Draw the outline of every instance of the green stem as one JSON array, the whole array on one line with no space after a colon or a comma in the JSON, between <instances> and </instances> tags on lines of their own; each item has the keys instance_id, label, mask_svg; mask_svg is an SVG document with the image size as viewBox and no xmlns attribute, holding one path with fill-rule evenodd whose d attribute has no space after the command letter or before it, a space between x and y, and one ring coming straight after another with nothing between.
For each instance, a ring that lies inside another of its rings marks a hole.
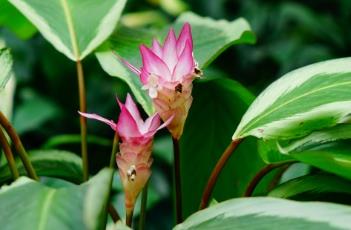
<instances>
[{"instance_id":1,"label":"green stem","mask_svg":"<svg viewBox=\"0 0 351 230\"><path fill-rule=\"evenodd\" d=\"M0 112L0 124L6 131L13 143L17 153L18 153L25 168L27 172L29 177L35 180L39 179L30 161L27 153L18 135L13 127L1 111Z\"/></svg>"},{"instance_id":2,"label":"green stem","mask_svg":"<svg viewBox=\"0 0 351 230\"><path fill-rule=\"evenodd\" d=\"M232 141L226 149L221 156L221 157L214 168L210 176L207 184L204 190L201 201L200 206L200 210L206 208L207 206L213 190L219 176L221 172L232 153L242 141L242 139L237 139Z\"/></svg>"},{"instance_id":3,"label":"green stem","mask_svg":"<svg viewBox=\"0 0 351 230\"><path fill-rule=\"evenodd\" d=\"M245 197L251 197L255 189L259 183L268 173L277 168L287 165L289 165L296 162L297 161L287 161L289 162L285 162L274 164L269 164L267 165L258 172L250 182L244 194Z\"/></svg>"},{"instance_id":4,"label":"green stem","mask_svg":"<svg viewBox=\"0 0 351 230\"><path fill-rule=\"evenodd\" d=\"M143 230L145 229L146 211L147 204L148 192L148 182L143 189L142 193L141 204L140 212L139 225L139 230Z\"/></svg>"},{"instance_id":5,"label":"green stem","mask_svg":"<svg viewBox=\"0 0 351 230\"><path fill-rule=\"evenodd\" d=\"M88 163L87 142L87 122L85 117L84 116L80 116L81 141L81 152L83 164L83 180L86 181L89 179ZM84 76L83 69L81 61L78 60L76 63L78 81L79 95L79 99L80 111L84 113L88 112L87 111L86 104L86 94L85 89Z\"/></svg>"},{"instance_id":6,"label":"green stem","mask_svg":"<svg viewBox=\"0 0 351 230\"><path fill-rule=\"evenodd\" d=\"M119 143L119 139L118 132L116 131L114 136L112 150L111 154L110 163L109 167L112 169L114 169L116 164L116 156L118 149Z\"/></svg>"},{"instance_id":7,"label":"green stem","mask_svg":"<svg viewBox=\"0 0 351 230\"><path fill-rule=\"evenodd\" d=\"M127 211L126 214L126 224L128 227L132 227L132 220L133 218L134 206L133 209Z\"/></svg>"},{"instance_id":8,"label":"green stem","mask_svg":"<svg viewBox=\"0 0 351 230\"><path fill-rule=\"evenodd\" d=\"M176 223L178 224L182 222L182 197L181 190L182 192L181 186L181 182L180 163L180 155L179 140L175 138L172 137L173 144L174 162L174 176L175 192L175 196L176 216Z\"/></svg>"},{"instance_id":9,"label":"green stem","mask_svg":"<svg viewBox=\"0 0 351 230\"><path fill-rule=\"evenodd\" d=\"M14 180L16 180L18 177L19 179L19 173L17 168L16 165L10 146L2 129L0 125L0 144L3 150L7 160L9 167L10 170Z\"/></svg>"}]
</instances>

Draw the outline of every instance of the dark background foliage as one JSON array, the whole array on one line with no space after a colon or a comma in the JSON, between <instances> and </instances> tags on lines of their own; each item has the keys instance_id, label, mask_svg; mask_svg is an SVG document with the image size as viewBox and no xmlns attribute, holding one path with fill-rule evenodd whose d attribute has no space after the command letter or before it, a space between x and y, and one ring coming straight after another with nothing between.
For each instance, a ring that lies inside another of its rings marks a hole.
<instances>
[{"instance_id":1,"label":"dark background foliage","mask_svg":"<svg viewBox=\"0 0 351 230\"><path fill-rule=\"evenodd\" d=\"M214 71L218 74L239 81L256 95L274 80L290 70L315 62L351 55L351 0L321 0L317 1L307 0L294 1L272 0L262 1L256 0L191 0L182 2L169 0L130 0L121 23L136 23L132 19L144 17L135 24L160 27L173 20L181 11L190 10L200 15L220 19L234 20L239 17L246 17L257 37L256 45L236 46L227 50L213 63L208 71ZM4 39L13 52L17 84L12 121L20 134L27 148L32 149L48 146L71 150L79 153L79 144L78 99L76 75L74 63L58 52L38 33L34 33L29 24L26 28L12 27L1 16L7 9L2 9L0 4L0 38ZM88 111L96 112L112 119L118 116L118 108L115 102L115 95L122 97L129 91L124 83L107 75L100 67L94 55L90 55L83 63L86 77ZM160 227L169 228L172 223L171 195L170 191L171 171L168 154L161 150L170 143L161 134L156 144L156 159L162 159L154 163L154 180L158 188L157 192L163 191L165 195L158 200L148 214L150 228ZM113 134L109 127L89 120L88 132L91 138L89 149L91 172L95 172L108 163ZM34 34L25 40L18 37L16 31L20 29ZM53 142L51 138L64 134L76 135L76 139L70 136L61 142L57 140ZM148 12L146 16L141 15Z\"/></svg>"}]
</instances>

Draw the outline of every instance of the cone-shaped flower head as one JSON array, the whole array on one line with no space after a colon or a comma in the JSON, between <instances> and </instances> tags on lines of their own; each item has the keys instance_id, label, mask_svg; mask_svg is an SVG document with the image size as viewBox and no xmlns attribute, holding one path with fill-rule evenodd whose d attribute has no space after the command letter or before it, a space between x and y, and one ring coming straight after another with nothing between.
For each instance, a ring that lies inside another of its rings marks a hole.
<instances>
[{"instance_id":1,"label":"cone-shaped flower head","mask_svg":"<svg viewBox=\"0 0 351 230\"><path fill-rule=\"evenodd\" d=\"M179 139L182 134L185 121L192 102L192 98L191 94L192 88L192 81L202 73L197 67L196 63L193 56L193 43L192 39L191 28L189 24L185 23L177 39L172 27L171 28L162 47L157 40L153 40L152 47L149 48L144 45L139 46L143 65L140 71L125 61L124 62L131 70L139 75L143 85L143 89L148 90L149 95L152 99L157 112L159 113L164 122L174 115L174 118L168 127L173 137Z\"/></svg>"},{"instance_id":2,"label":"cone-shaped flower head","mask_svg":"<svg viewBox=\"0 0 351 230\"><path fill-rule=\"evenodd\" d=\"M128 93L125 104L122 104L119 100L118 102L121 112L119 116L117 124L112 120L106 119L96 114L80 113L82 116L101 121L111 126L111 128L117 132L122 142L120 145L120 152L117 154L116 159L126 198L125 201L126 209L127 213L132 211L137 197L140 192L145 185L151 173L150 168L152 161L151 155L153 138L156 132L170 123L172 117L161 125L160 122L160 117L157 113L150 117L144 122L140 115L140 114L136 105Z\"/></svg>"}]
</instances>

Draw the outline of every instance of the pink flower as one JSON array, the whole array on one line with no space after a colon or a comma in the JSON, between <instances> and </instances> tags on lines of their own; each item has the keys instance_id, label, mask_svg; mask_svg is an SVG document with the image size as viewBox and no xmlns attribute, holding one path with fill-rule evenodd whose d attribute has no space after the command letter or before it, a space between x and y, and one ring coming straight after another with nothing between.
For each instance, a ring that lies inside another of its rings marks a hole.
<instances>
[{"instance_id":1,"label":"pink flower","mask_svg":"<svg viewBox=\"0 0 351 230\"><path fill-rule=\"evenodd\" d=\"M173 28L170 29L163 46L160 45L158 41L154 39L151 48L141 45L140 50L143 66L139 70L126 61L122 60L132 71L139 75L143 85L142 89L148 90L149 95L152 99L157 112L161 117L164 122L174 115L174 118L168 126L168 128L174 138L179 139L182 134L185 121L192 102L192 81L202 73L198 68L193 56L193 46L191 28L189 24L185 23L178 37L176 38Z\"/></svg>"},{"instance_id":2,"label":"pink flower","mask_svg":"<svg viewBox=\"0 0 351 230\"><path fill-rule=\"evenodd\" d=\"M121 151L117 154L116 159L126 198L125 203L127 212L132 212L137 196L145 185L149 178L151 173L150 168L152 161L151 155L152 149L153 137L158 130L168 125L171 121L172 117L161 125L160 122L160 117L157 113L150 117L144 122L140 115L140 114L136 105L128 93L125 104L123 104L117 99L121 112L117 124L113 120L109 120L96 114L80 113L83 116L103 122L109 125L113 130L117 131L122 142L119 147Z\"/></svg>"}]
</instances>

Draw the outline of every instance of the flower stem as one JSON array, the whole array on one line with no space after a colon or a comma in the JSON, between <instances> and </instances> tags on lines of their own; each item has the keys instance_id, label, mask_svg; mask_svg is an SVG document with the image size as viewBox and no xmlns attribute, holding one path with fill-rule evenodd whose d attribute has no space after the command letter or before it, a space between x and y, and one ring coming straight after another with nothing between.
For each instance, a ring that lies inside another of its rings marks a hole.
<instances>
[{"instance_id":1,"label":"flower stem","mask_svg":"<svg viewBox=\"0 0 351 230\"><path fill-rule=\"evenodd\" d=\"M87 122L85 117L84 116L80 116L81 141L81 152L83 164L83 181L87 181L89 178L88 164L87 143ZM84 76L82 64L80 60L76 61L77 74L78 80L79 96L80 112L86 113L87 109L86 108L86 96L85 89Z\"/></svg>"},{"instance_id":2,"label":"flower stem","mask_svg":"<svg viewBox=\"0 0 351 230\"><path fill-rule=\"evenodd\" d=\"M25 168L29 177L35 180L39 179L30 161L27 153L18 135L13 127L2 112L0 110L0 125L4 128L11 139L13 143L17 153L18 153Z\"/></svg>"},{"instance_id":3,"label":"flower stem","mask_svg":"<svg viewBox=\"0 0 351 230\"><path fill-rule=\"evenodd\" d=\"M5 135L0 125L0 144L3 150L7 160L9 167L10 170L14 180L15 180L19 177L19 173L14 159L13 154L10 147Z\"/></svg>"},{"instance_id":4,"label":"flower stem","mask_svg":"<svg viewBox=\"0 0 351 230\"><path fill-rule=\"evenodd\" d=\"M114 137L113 142L111 155L109 167L112 169L114 169L116 164L116 156L118 149L119 141L119 137L117 132L116 130Z\"/></svg>"},{"instance_id":5,"label":"flower stem","mask_svg":"<svg viewBox=\"0 0 351 230\"><path fill-rule=\"evenodd\" d=\"M119 219L120 221L120 217L117 211L112 204L113 203L109 203L108 206L108 211L114 223L116 223Z\"/></svg>"},{"instance_id":6,"label":"flower stem","mask_svg":"<svg viewBox=\"0 0 351 230\"><path fill-rule=\"evenodd\" d=\"M180 163L180 155L179 140L175 138L172 137L173 144L174 162L174 176L175 192L175 196L176 216L176 223L178 224L182 222L182 205L181 182Z\"/></svg>"},{"instance_id":7,"label":"flower stem","mask_svg":"<svg viewBox=\"0 0 351 230\"><path fill-rule=\"evenodd\" d=\"M275 169L286 165L289 164L289 165L296 162L297 161L286 161L288 162L284 162L275 164L269 164L267 165L258 172L250 182L246 189L246 190L244 194L245 197L251 197L255 189L261 180L270 172Z\"/></svg>"},{"instance_id":8,"label":"flower stem","mask_svg":"<svg viewBox=\"0 0 351 230\"><path fill-rule=\"evenodd\" d=\"M221 157L217 163L210 176L207 184L203 193L200 206L200 210L206 208L208 204L210 198L215 185L220 174L225 165L232 153L242 141L242 139L235 139L237 140L233 140L225 150L221 156Z\"/></svg>"},{"instance_id":9,"label":"flower stem","mask_svg":"<svg viewBox=\"0 0 351 230\"><path fill-rule=\"evenodd\" d=\"M147 204L148 192L148 182L143 189L142 193L141 204L140 212L139 223L139 230L143 230L145 229L146 211Z\"/></svg>"},{"instance_id":10,"label":"flower stem","mask_svg":"<svg viewBox=\"0 0 351 230\"><path fill-rule=\"evenodd\" d=\"M132 227L132 221L133 217L134 207L131 209L126 211L126 224L128 227Z\"/></svg>"}]
</instances>

